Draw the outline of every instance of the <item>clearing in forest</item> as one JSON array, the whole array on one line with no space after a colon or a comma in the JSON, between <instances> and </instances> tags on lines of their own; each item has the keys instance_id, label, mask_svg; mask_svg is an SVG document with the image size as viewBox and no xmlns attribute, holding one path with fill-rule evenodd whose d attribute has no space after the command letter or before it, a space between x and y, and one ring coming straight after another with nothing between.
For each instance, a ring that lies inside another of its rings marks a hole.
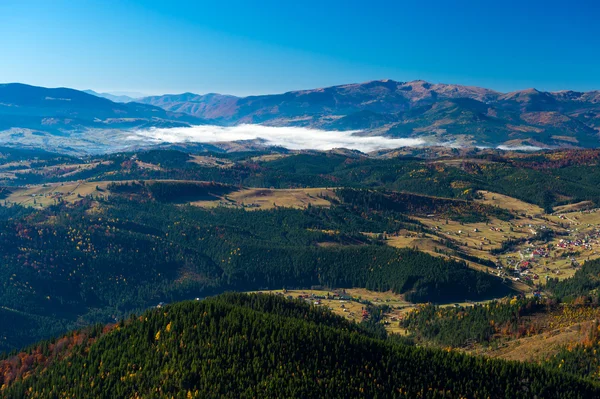
<instances>
[{"instance_id":1,"label":"clearing in forest","mask_svg":"<svg viewBox=\"0 0 600 399\"><path fill-rule=\"evenodd\" d=\"M221 206L242 207L248 209L270 209L278 207L283 207L303 209L310 205L314 206L329 207L331 204L327 197L332 198L336 197L335 193L332 189L318 188L282 189L248 188L230 193L217 200L205 201L197 201L190 203L193 205L210 208L211 207Z\"/></svg>"}]
</instances>

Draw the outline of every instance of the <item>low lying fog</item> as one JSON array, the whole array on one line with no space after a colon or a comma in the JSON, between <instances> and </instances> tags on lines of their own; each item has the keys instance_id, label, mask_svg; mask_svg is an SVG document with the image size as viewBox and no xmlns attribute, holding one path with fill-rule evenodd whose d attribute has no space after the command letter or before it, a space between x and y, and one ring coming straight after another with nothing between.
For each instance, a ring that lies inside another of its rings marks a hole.
<instances>
[{"instance_id":1,"label":"low lying fog","mask_svg":"<svg viewBox=\"0 0 600 399\"><path fill-rule=\"evenodd\" d=\"M294 150L308 149L325 150L342 147L366 152L383 149L390 149L407 146L417 146L426 143L421 139L413 139L405 138L395 139L378 136L374 137L364 137L352 135L357 131L328 131L299 127L272 127L257 125L243 125L228 127L206 125L182 128L155 128L135 131L128 139L135 140L144 139L158 143L178 143L187 142L208 143L260 139L265 140L266 144L283 147Z\"/></svg>"},{"instance_id":2,"label":"low lying fog","mask_svg":"<svg viewBox=\"0 0 600 399\"><path fill-rule=\"evenodd\" d=\"M544 148L540 147L527 145L509 146L503 145L501 145L496 148L498 149L508 151L529 151L533 152L542 150Z\"/></svg>"},{"instance_id":3,"label":"low lying fog","mask_svg":"<svg viewBox=\"0 0 600 399\"><path fill-rule=\"evenodd\" d=\"M433 145L459 148L463 146L459 143L449 142L437 143L419 138L391 138L379 136L366 137L353 135L359 131L329 131L300 127L274 127L247 124L229 127L210 125L176 128L154 128L143 130L138 130L131 132L127 139L131 141L141 141L154 144L165 143L211 143L261 139L268 145L279 146L293 150L311 149L318 150L329 150L335 148L345 148L368 152L377 150L416 146ZM501 145L495 148L503 150L524 151L539 151L540 147L524 145L512 146Z\"/></svg>"}]
</instances>

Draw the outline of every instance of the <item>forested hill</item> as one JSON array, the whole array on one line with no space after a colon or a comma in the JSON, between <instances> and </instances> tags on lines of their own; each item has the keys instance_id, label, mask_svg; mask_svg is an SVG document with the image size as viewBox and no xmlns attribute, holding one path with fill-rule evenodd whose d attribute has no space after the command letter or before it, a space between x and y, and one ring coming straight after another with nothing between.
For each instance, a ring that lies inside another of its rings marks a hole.
<instances>
[{"instance_id":1,"label":"forested hill","mask_svg":"<svg viewBox=\"0 0 600 399\"><path fill-rule=\"evenodd\" d=\"M116 398L131 397L174 398L282 398L330 397L335 398L365 397L380 398L591 398L600 396L600 387L590 382L528 364L473 357L457 353L406 346L389 339L377 338L323 309L273 296L230 294L199 302L186 302L147 312L138 318L133 317L92 340L84 340L64 351L62 357L46 367L38 361L48 355L50 344L41 344L20 355L31 367L30 375L5 385L1 395L6 398ZM12 358L0 363L4 367Z\"/></svg>"},{"instance_id":2,"label":"forested hill","mask_svg":"<svg viewBox=\"0 0 600 399\"><path fill-rule=\"evenodd\" d=\"M60 334L83 323L108 322L132 311L141 311L162 301L169 302L215 294L228 290L244 291L261 289L308 288L314 285L349 288L360 287L378 291L394 290L413 302L434 301L460 301L507 294L506 288L498 278L468 268L464 263L447 260L407 248L396 249L367 238L360 231L390 231L403 225L395 214L386 219L377 215L363 216L339 206L330 209L314 208L303 210L285 209L251 212L243 210L219 208L211 210L158 202L123 199L116 197L110 201L93 204L88 199L72 206L63 203L18 219L23 207L0 208L14 212L12 220L0 220L0 301L0 316L6 323L0 323L0 352L15 349L52 335ZM329 235L325 231L338 230L340 235Z\"/></svg>"}]
</instances>

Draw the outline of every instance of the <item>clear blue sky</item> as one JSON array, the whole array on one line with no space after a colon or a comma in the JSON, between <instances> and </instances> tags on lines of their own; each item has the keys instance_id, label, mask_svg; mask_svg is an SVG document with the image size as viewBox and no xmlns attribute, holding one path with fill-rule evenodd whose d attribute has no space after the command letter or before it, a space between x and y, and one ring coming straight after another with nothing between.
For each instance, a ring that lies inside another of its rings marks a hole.
<instances>
[{"instance_id":1,"label":"clear blue sky","mask_svg":"<svg viewBox=\"0 0 600 399\"><path fill-rule=\"evenodd\" d=\"M242 95L270 93L386 78L404 81L422 79L437 82L479 85L505 91L534 87L545 90L575 89L582 90L600 89L600 5L597 1L563 0L428 0L403 1L253 0L168 1L100 0L0 0L0 82L20 82L51 87L62 86L103 91L136 91L145 93L216 92Z\"/></svg>"}]
</instances>

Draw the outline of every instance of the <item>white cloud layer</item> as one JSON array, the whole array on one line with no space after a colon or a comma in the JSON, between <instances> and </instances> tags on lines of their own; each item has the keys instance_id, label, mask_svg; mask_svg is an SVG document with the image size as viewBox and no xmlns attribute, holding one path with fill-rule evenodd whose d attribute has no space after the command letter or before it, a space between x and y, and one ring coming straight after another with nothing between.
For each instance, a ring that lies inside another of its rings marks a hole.
<instances>
[{"instance_id":1,"label":"white cloud layer","mask_svg":"<svg viewBox=\"0 0 600 399\"><path fill-rule=\"evenodd\" d=\"M260 139L265 140L268 145L280 146L294 150L308 149L325 150L342 147L366 152L383 149L390 149L408 146L417 146L425 144L425 140L406 138L389 138L380 136L366 137L353 135L357 131L328 131L299 127L273 127L247 124L238 126L226 127L209 125L180 128L155 128L135 131L128 139L133 140L145 139L157 143L182 143L186 142L203 143L228 142L234 141Z\"/></svg>"}]
</instances>

